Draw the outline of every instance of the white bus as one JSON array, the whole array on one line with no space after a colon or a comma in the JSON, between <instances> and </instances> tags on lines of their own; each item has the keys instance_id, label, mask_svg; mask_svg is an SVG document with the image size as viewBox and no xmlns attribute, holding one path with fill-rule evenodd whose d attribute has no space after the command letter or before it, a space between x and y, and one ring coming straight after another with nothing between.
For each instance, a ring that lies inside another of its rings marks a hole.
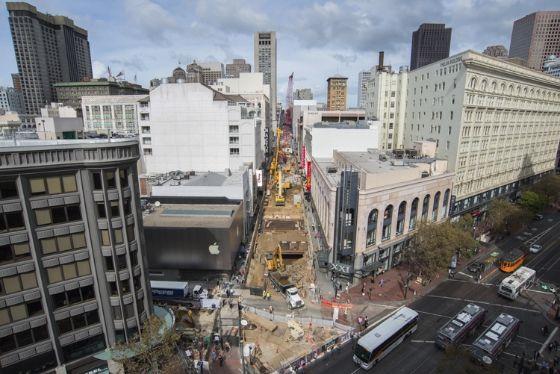
<instances>
[{"instance_id":1,"label":"white bus","mask_svg":"<svg viewBox=\"0 0 560 374\"><path fill-rule=\"evenodd\" d=\"M379 324L358 340L354 352L353 358L354 362L360 365L363 369L368 370L389 353L397 346L408 336L417 330L418 313L411 309L406 307L402 307L389 315Z\"/></svg>"},{"instance_id":2,"label":"white bus","mask_svg":"<svg viewBox=\"0 0 560 374\"><path fill-rule=\"evenodd\" d=\"M535 279L535 270L525 267L520 267L511 275L507 277L503 280L498 288L498 294L503 296L512 300L516 299L519 294L525 289L531 287Z\"/></svg>"}]
</instances>

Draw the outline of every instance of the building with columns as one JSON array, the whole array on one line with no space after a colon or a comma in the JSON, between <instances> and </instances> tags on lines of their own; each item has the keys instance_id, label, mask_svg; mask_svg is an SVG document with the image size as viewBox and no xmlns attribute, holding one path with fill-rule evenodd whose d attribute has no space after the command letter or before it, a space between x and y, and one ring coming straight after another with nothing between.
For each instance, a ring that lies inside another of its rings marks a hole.
<instances>
[{"instance_id":1,"label":"building with columns","mask_svg":"<svg viewBox=\"0 0 560 374\"><path fill-rule=\"evenodd\" d=\"M312 158L312 171L311 194L330 254L329 262L336 273L348 277L361 277L396 266L401 260L402 253L406 250L409 238L409 234L413 233L419 221L440 222L447 218L450 204L453 174L447 171L447 161L430 158L395 158L392 153L375 150L364 152L341 152L334 150L332 158Z\"/></svg>"}]
</instances>

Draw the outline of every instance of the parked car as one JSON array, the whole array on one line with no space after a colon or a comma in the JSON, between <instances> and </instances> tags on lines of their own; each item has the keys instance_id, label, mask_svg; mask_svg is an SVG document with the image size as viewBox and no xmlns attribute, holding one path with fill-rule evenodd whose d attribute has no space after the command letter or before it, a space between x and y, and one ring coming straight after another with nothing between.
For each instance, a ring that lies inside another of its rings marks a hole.
<instances>
[{"instance_id":1,"label":"parked car","mask_svg":"<svg viewBox=\"0 0 560 374\"><path fill-rule=\"evenodd\" d=\"M532 244L529 249L530 252L533 253L537 253L541 251L543 247L541 246L543 245L536 244Z\"/></svg>"},{"instance_id":2,"label":"parked car","mask_svg":"<svg viewBox=\"0 0 560 374\"><path fill-rule=\"evenodd\" d=\"M474 261L476 262L471 263L467 268L468 271L474 274L480 273L484 271L485 265L484 263L478 261Z\"/></svg>"},{"instance_id":3,"label":"parked car","mask_svg":"<svg viewBox=\"0 0 560 374\"><path fill-rule=\"evenodd\" d=\"M534 220L537 221L539 221L543 219L545 217L541 214L537 214L534 216Z\"/></svg>"}]
</instances>

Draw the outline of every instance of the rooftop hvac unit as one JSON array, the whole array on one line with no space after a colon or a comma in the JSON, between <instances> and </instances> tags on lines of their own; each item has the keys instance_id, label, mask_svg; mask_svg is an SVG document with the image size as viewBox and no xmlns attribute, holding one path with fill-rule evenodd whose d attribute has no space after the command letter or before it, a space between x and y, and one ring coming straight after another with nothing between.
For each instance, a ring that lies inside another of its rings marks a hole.
<instances>
[{"instance_id":1,"label":"rooftop hvac unit","mask_svg":"<svg viewBox=\"0 0 560 374\"><path fill-rule=\"evenodd\" d=\"M430 172L424 171L421 173L421 177L424 178L429 177L430 174L428 173Z\"/></svg>"}]
</instances>

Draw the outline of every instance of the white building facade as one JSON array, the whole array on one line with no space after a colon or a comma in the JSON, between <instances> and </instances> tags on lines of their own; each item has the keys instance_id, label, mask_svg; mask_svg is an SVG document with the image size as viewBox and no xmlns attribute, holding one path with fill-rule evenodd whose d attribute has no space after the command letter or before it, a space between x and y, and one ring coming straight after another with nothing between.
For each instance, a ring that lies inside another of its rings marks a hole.
<instances>
[{"instance_id":1,"label":"white building facade","mask_svg":"<svg viewBox=\"0 0 560 374\"><path fill-rule=\"evenodd\" d=\"M145 99L140 102L140 114L146 113L149 120L140 120L142 144L146 174L164 173L175 170L190 171L211 171L238 170L243 167L248 167L254 170L255 165L260 165L264 159L260 141L262 119L258 115L257 109L240 95L225 95L199 83L164 83L150 91L149 102Z\"/></svg>"},{"instance_id":2,"label":"white building facade","mask_svg":"<svg viewBox=\"0 0 560 374\"><path fill-rule=\"evenodd\" d=\"M554 55L550 55L545 60L543 66L543 72L550 75L555 77L560 78L560 57L558 57Z\"/></svg>"},{"instance_id":3,"label":"white building facade","mask_svg":"<svg viewBox=\"0 0 560 374\"><path fill-rule=\"evenodd\" d=\"M76 110L69 106L65 106L59 103L52 103L41 109L40 108L41 116L35 118L36 130L39 139L46 140L69 139L76 139L83 138L83 132L84 126L82 118L78 117Z\"/></svg>"},{"instance_id":4,"label":"white building facade","mask_svg":"<svg viewBox=\"0 0 560 374\"><path fill-rule=\"evenodd\" d=\"M455 171L452 212L456 215L479 207L494 197L511 194L519 189L520 185L533 182L535 178L553 170L560 137L560 79L472 51L467 51L409 72L404 146L409 149L417 140L434 140L437 145L437 156L448 160L450 169Z\"/></svg>"},{"instance_id":5,"label":"white building facade","mask_svg":"<svg viewBox=\"0 0 560 374\"><path fill-rule=\"evenodd\" d=\"M363 71L359 72L358 79L357 107L360 108L365 108L366 99L367 97L367 84L369 80L370 80L372 75L372 71L365 70L367 71Z\"/></svg>"},{"instance_id":6,"label":"white building facade","mask_svg":"<svg viewBox=\"0 0 560 374\"><path fill-rule=\"evenodd\" d=\"M380 136L380 149L385 150L390 150L403 148L403 140L407 94L408 72L407 68L402 68L397 72L392 71L390 67L386 66L379 70L374 67L371 71L371 77L367 82L365 104L366 116L369 118L375 118L381 121Z\"/></svg>"},{"instance_id":7,"label":"white building facade","mask_svg":"<svg viewBox=\"0 0 560 374\"><path fill-rule=\"evenodd\" d=\"M134 135L139 133L139 124L138 101L148 95L108 95L106 96L86 96L82 97L82 110L84 122L84 131L89 132L103 133L108 135L113 134Z\"/></svg>"}]
</instances>

